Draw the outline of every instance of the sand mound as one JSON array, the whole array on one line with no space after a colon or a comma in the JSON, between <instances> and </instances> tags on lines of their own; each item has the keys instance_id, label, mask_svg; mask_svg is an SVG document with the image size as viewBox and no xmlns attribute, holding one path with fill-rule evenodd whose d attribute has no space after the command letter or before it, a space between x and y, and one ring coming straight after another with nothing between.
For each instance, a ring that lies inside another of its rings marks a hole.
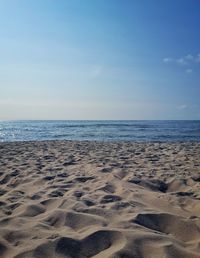
<instances>
[{"instance_id":1,"label":"sand mound","mask_svg":"<svg viewBox=\"0 0 200 258\"><path fill-rule=\"evenodd\" d=\"M166 192L168 188L167 184L162 181L157 179L156 181L156 179L152 180L147 180L135 178L131 179L128 181L131 183L137 184L145 188L149 188L147 189L154 191L159 191L164 193Z\"/></svg>"},{"instance_id":2,"label":"sand mound","mask_svg":"<svg viewBox=\"0 0 200 258\"><path fill-rule=\"evenodd\" d=\"M134 222L139 224L147 228L167 234L171 234L172 235L176 238L182 241L191 241L199 238L200 231L200 227L196 225L194 221L187 219L182 218L184 217L176 216L171 214L163 213L147 213L145 214L138 214L135 219ZM190 234L187 233L190 232Z\"/></svg>"},{"instance_id":3,"label":"sand mound","mask_svg":"<svg viewBox=\"0 0 200 258\"><path fill-rule=\"evenodd\" d=\"M98 225L100 226L106 224L106 223L105 219L104 219L99 216L91 215L82 213L72 212L66 212L62 210L58 210L52 213L48 218L44 220L44 222L53 227L57 227L55 228L66 226L76 230L82 229L84 227L88 228L91 225Z\"/></svg>"},{"instance_id":4,"label":"sand mound","mask_svg":"<svg viewBox=\"0 0 200 258\"><path fill-rule=\"evenodd\" d=\"M117 244L123 241L123 237L120 232L107 230L107 231L103 230L99 230L83 238L85 239L77 240L72 238L64 237L59 238L54 241L50 241L40 245L31 250L15 256L15 258L29 258L27 257L33 258L46 257L50 258L57 257L74 257L72 258L79 257L98 257L97 254L102 253L106 254L120 248Z\"/></svg>"},{"instance_id":5,"label":"sand mound","mask_svg":"<svg viewBox=\"0 0 200 258\"><path fill-rule=\"evenodd\" d=\"M7 247L1 240L0 242L0 257L4 257L4 255L6 252L8 248Z\"/></svg>"},{"instance_id":6,"label":"sand mound","mask_svg":"<svg viewBox=\"0 0 200 258\"><path fill-rule=\"evenodd\" d=\"M25 210L21 215L22 216L24 216L33 217L45 212L45 208L41 205L37 204L39 205L31 205L27 206Z\"/></svg>"}]
</instances>

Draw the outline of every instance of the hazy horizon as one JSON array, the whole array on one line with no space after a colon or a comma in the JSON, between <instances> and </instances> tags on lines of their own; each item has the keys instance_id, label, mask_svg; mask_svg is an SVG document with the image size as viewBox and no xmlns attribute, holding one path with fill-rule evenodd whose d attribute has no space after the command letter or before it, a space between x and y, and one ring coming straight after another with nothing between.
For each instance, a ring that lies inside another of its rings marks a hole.
<instances>
[{"instance_id":1,"label":"hazy horizon","mask_svg":"<svg viewBox=\"0 0 200 258\"><path fill-rule=\"evenodd\" d=\"M52 119L39 119L35 118L31 119L32 118L13 119L9 119L10 118L6 119L0 119L0 122L5 122L14 121L18 122L23 121L200 121L200 119L194 119L190 118L186 119L125 119L121 118L115 119L56 119L58 118Z\"/></svg>"},{"instance_id":2,"label":"hazy horizon","mask_svg":"<svg viewBox=\"0 0 200 258\"><path fill-rule=\"evenodd\" d=\"M136 1L109 0L94 1L90 0L49 1L1 0L0 5L0 23L1 27L0 40L0 120L200 120L200 114L200 39L198 25L200 21L200 4L195 0L171 0L167 1L153 0Z\"/></svg>"}]
</instances>

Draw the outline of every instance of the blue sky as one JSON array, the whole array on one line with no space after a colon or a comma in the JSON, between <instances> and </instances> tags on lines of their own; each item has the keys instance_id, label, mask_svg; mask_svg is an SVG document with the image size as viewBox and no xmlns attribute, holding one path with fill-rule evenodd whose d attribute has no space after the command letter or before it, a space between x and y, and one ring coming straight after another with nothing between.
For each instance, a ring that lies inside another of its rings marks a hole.
<instances>
[{"instance_id":1,"label":"blue sky","mask_svg":"<svg viewBox=\"0 0 200 258\"><path fill-rule=\"evenodd\" d=\"M199 31L200 19L200 2L196 0L81 0L36 0L32 1L22 0L0 0L0 120L11 119L200 119L200 35Z\"/></svg>"}]
</instances>

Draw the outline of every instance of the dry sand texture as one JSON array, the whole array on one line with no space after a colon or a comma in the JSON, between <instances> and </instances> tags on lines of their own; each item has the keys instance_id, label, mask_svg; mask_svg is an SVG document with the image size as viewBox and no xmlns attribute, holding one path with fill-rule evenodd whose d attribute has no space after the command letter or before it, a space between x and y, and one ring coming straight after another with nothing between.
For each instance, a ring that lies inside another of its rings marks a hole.
<instances>
[{"instance_id":1,"label":"dry sand texture","mask_svg":"<svg viewBox=\"0 0 200 258\"><path fill-rule=\"evenodd\" d=\"M19 258L80 258L84 257L159 258L169 257L184 258L196 258L200 256L200 143L111 143L56 141L48 142L0 143L0 258L12 257Z\"/></svg>"}]
</instances>

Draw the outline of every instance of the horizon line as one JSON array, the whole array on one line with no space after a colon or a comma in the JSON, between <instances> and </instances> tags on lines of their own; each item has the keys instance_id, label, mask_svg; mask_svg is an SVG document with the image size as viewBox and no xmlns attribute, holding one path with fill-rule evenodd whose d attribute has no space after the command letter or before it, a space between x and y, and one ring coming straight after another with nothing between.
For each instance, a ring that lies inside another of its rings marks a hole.
<instances>
[{"instance_id":1,"label":"horizon line","mask_svg":"<svg viewBox=\"0 0 200 258\"><path fill-rule=\"evenodd\" d=\"M0 122L12 122L29 121L200 121L200 119L5 119L1 120L0 118Z\"/></svg>"}]
</instances>

